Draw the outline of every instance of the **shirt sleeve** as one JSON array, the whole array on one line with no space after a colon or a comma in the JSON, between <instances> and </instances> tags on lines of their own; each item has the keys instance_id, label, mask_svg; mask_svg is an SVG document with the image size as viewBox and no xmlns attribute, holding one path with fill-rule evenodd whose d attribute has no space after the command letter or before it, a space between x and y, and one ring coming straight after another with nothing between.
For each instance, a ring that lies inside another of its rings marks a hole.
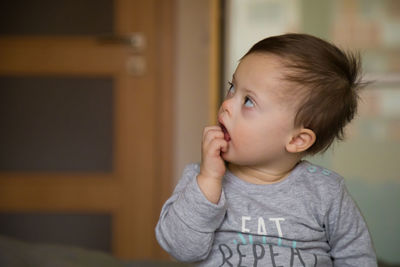
<instances>
[{"instance_id":1,"label":"shirt sleeve","mask_svg":"<svg viewBox=\"0 0 400 267\"><path fill-rule=\"evenodd\" d=\"M365 222L359 210L346 189L343 179L341 179L337 192L334 197L332 204L328 212L325 223L327 228L328 241L331 247L330 253L333 260L334 266L346 267L347 266L356 266L375 267L377 266L377 262L371 239Z\"/></svg>"},{"instance_id":2,"label":"shirt sleeve","mask_svg":"<svg viewBox=\"0 0 400 267\"><path fill-rule=\"evenodd\" d=\"M156 229L156 237L160 245L172 256L178 260L188 262L193 262L205 259L208 255L211 249L214 238L214 232L219 227L223 220L226 212L226 204L224 191L223 190L218 204L214 204L208 201L201 191L197 183L197 176L199 172L198 165L193 164L186 167L184 171L181 179L176 187L172 196L167 200L162 209L161 214Z\"/></svg>"}]
</instances>

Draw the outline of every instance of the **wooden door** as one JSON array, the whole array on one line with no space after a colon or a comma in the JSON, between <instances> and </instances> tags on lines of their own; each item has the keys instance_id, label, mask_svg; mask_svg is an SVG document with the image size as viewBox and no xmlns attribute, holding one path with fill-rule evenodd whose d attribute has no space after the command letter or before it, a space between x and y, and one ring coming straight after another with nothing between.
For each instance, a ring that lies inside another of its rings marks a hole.
<instances>
[{"instance_id":1,"label":"wooden door","mask_svg":"<svg viewBox=\"0 0 400 267\"><path fill-rule=\"evenodd\" d=\"M169 193L171 157L171 103L172 15L172 1L142 0L60 1L34 1L38 7L23 1L8 0L10 7L2 3L2 10L13 8L24 15L43 8L54 14L43 13L47 21L37 26L37 30L27 30L17 23L12 27L17 32L9 32L7 23L12 19L0 20L0 89L5 100L8 96L15 103L6 110L2 109L2 118L13 117L1 120L3 151L0 155L0 213L8 214L66 214L107 215L110 219L110 249L115 256L128 259L139 258L156 258L161 254L154 238L154 227L157 220L161 203ZM61 27L59 32L46 26L58 23L58 9L69 9L74 1L87 15L82 16L82 25L91 21L94 13L103 12L108 14L110 32L95 29L94 33L80 27L74 32ZM61 119L74 127L60 126L61 137L55 137L54 129ZM69 107L57 112L66 95L70 96ZM54 112L54 117L41 125L41 118ZM19 107L25 104L34 101L32 108L25 111ZM131 44L127 38L133 33L141 34ZM74 80L86 81L81 87L73 88ZM22 82L25 87L16 93L13 86ZM41 89L43 82L52 85L53 89ZM42 110L38 118L34 115L39 105ZM105 95L98 97L105 82ZM33 130L26 123L33 120L35 125ZM39 98L45 98L45 105L37 102ZM12 120L21 116L28 121ZM60 85L64 89L54 95ZM100 3L107 5L101 12ZM30 144L39 140L40 145ZM56 157L58 164L51 163ZM61 130L69 128L67 134ZM13 113L19 109L18 116ZM96 103L99 98L104 102ZM79 146L73 140L79 140ZM96 145L106 143L104 147ZM34 85L39 80L42 84ZM94 126L87 126L94 121Z\"/></svg>"}]
</instances>

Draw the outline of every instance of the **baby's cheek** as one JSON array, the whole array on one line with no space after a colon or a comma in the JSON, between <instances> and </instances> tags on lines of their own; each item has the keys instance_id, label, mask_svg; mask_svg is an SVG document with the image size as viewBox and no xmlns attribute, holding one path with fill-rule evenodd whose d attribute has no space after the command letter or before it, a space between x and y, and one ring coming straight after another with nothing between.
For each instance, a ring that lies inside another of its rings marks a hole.
<instances>
[{"instance_id":1,"label":"baby's cheek","mask_svg":"<svg viewBox=\"0 0 400 267\"><path fill-rule=\"evenodd\" d=\"M252 129L245 127L240 127L236 132L236 138L239 143L244 144L250 143L251 140L254 139L255 132L254 129Z\"/></svg>"},{"instance_id":2,"label":"baby's cheek","mask_svg":"<svg viewBox=\"0 0 400 267\"><path fill-rule=\"evenodd\" d=\"M246 125L241 124L241 127L235 127L234 136L231 136L235 144L236 144L242 148L249 149L253 147L256 147L260 145L265 145L272 136L276 135L276 129L271 129L266 125L259 122L255 122L251 124L244 124Z\"/></svg>"},{"instance_id":3,"label":"baby's cheek","mask_svg":"<svg viewBox=\"0 0 400 267\"><path fill-rule=\"evenodd\" d=\"M240 141L239 143L241 148L246 149L250 149L259 147L261 145L265 145L265 141L267 140L267 137L260 135L260 133L255 130L253 130L251 131L243 132L241 136Z\"/></svg>"}]
</instances>

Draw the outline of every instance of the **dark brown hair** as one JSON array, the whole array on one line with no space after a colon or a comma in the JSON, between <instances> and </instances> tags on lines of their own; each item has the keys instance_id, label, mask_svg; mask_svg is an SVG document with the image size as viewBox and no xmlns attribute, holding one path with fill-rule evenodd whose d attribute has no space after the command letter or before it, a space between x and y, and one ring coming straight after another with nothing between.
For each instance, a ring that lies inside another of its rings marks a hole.
<instances>
[{"instance_id":1,"label":"dark brown hair","mask_svg":"<svg viewBox=\"0 0 400 267\"><path fill-rule=\"evenodd\" d=\"M301 98L294 122L296 127L300 126L313 130L317 136L316 141L305 153L314 154L327 149L335 139L344 140L344 126L353 119L357 110L358 92L365 84L361 82L361 64L359 54L345 53L335 46L319 38L305 34L285 34L264 39L255 44L244 56L255 53L266 53L278 56L282 61L284 67L289 70L284 79L293 85L291 90L300 90L305 92Z\"/></svg>"}]
</instances>

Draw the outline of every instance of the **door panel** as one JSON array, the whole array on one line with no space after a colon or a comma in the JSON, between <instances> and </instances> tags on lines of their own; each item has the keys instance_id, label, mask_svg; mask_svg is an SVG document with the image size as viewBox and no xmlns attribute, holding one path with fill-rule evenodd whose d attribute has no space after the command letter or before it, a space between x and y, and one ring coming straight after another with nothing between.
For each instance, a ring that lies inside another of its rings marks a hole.
<instances>
[{"instance_id":1,"label":"door panel","mask_svg":"<svg viewBox=\"0 0 400 267\"><path fill-rule=\"evenodd\" d=\"M8 218L10 224L22 216L36 222L31 216L47 215L41 218L52 218L53 227L59 223L52 216L62 216L57 218L75 218L74 223L88 226L92 221L88 216L109 216L111 228L110 248L115 255L122 258L155 258L161 254L154 238L154 227L157 220L160 204L170 192L170 174L167 166L171 166L171 125L171 105L158 97L170 95L171 71L167 70L160 76L160 70L171 64L172 39L159 32L166 29L172 31L171 0L159 5L157 0L64 1L57 6L51 1L40 0L47 6L45 20L56 19L58 10L64 5L78 4L89 19L91 13L101 13L99 5L113 4L106 19L112 18L112 23L105 21L102 30L67 31L65 25L48 27L39 23L34 30L18 26L6 26L7 21L17 21L27 14L23 8L14 18L0 19L0 96L4 96L0 123L8 129L0 135L0 143L9 148L0 153L0 218ZM135 32L141 32L140 44L128 45L125 39ZM65 229L71 237L83 235L85 231L73 228ZM22 1L11 1L7 4L18 8ZM106 32L110 24L114 32ZM21 229L30 228L21 222ZM87 246L92 242L86 241L80 245ZM76 8L64 7L72 12ZM162 117L158 117L160 110L164 112ZM103 230L98 226L99 237ZM162 164L156 163L164 156ZM36 241L40 241L39 233Z\"/></svg>"},{"instance_id":2,"label":"door panel","mask_svg":"<svg viewBox=\"0 0 400 267\"><path fill-rule=\"evenodd\" d=\"M64 77L18 76L0 77L0 114L7 114L0 117L0 124L3 129L0 133L0 170L49 171L87 171L112 172L113 140L113 79L104 77Z\"/></svg>"},{"instance_id":3,"label":"door panel","mask_svg":"<svg viewBox=\"0 0 400 267\"><path fill-rule=\"evenodd\" d=\"M114 0L97 0L95 6L91 0L80 0L79 3L73 1L63 0L54 1L50 0L37 0L33 1L16 0L12 1L0 1L0 8L1 12L0 21L0 35L91 35L108 33L112 33L114 29Z\"/></svg>"}]
</instances>

